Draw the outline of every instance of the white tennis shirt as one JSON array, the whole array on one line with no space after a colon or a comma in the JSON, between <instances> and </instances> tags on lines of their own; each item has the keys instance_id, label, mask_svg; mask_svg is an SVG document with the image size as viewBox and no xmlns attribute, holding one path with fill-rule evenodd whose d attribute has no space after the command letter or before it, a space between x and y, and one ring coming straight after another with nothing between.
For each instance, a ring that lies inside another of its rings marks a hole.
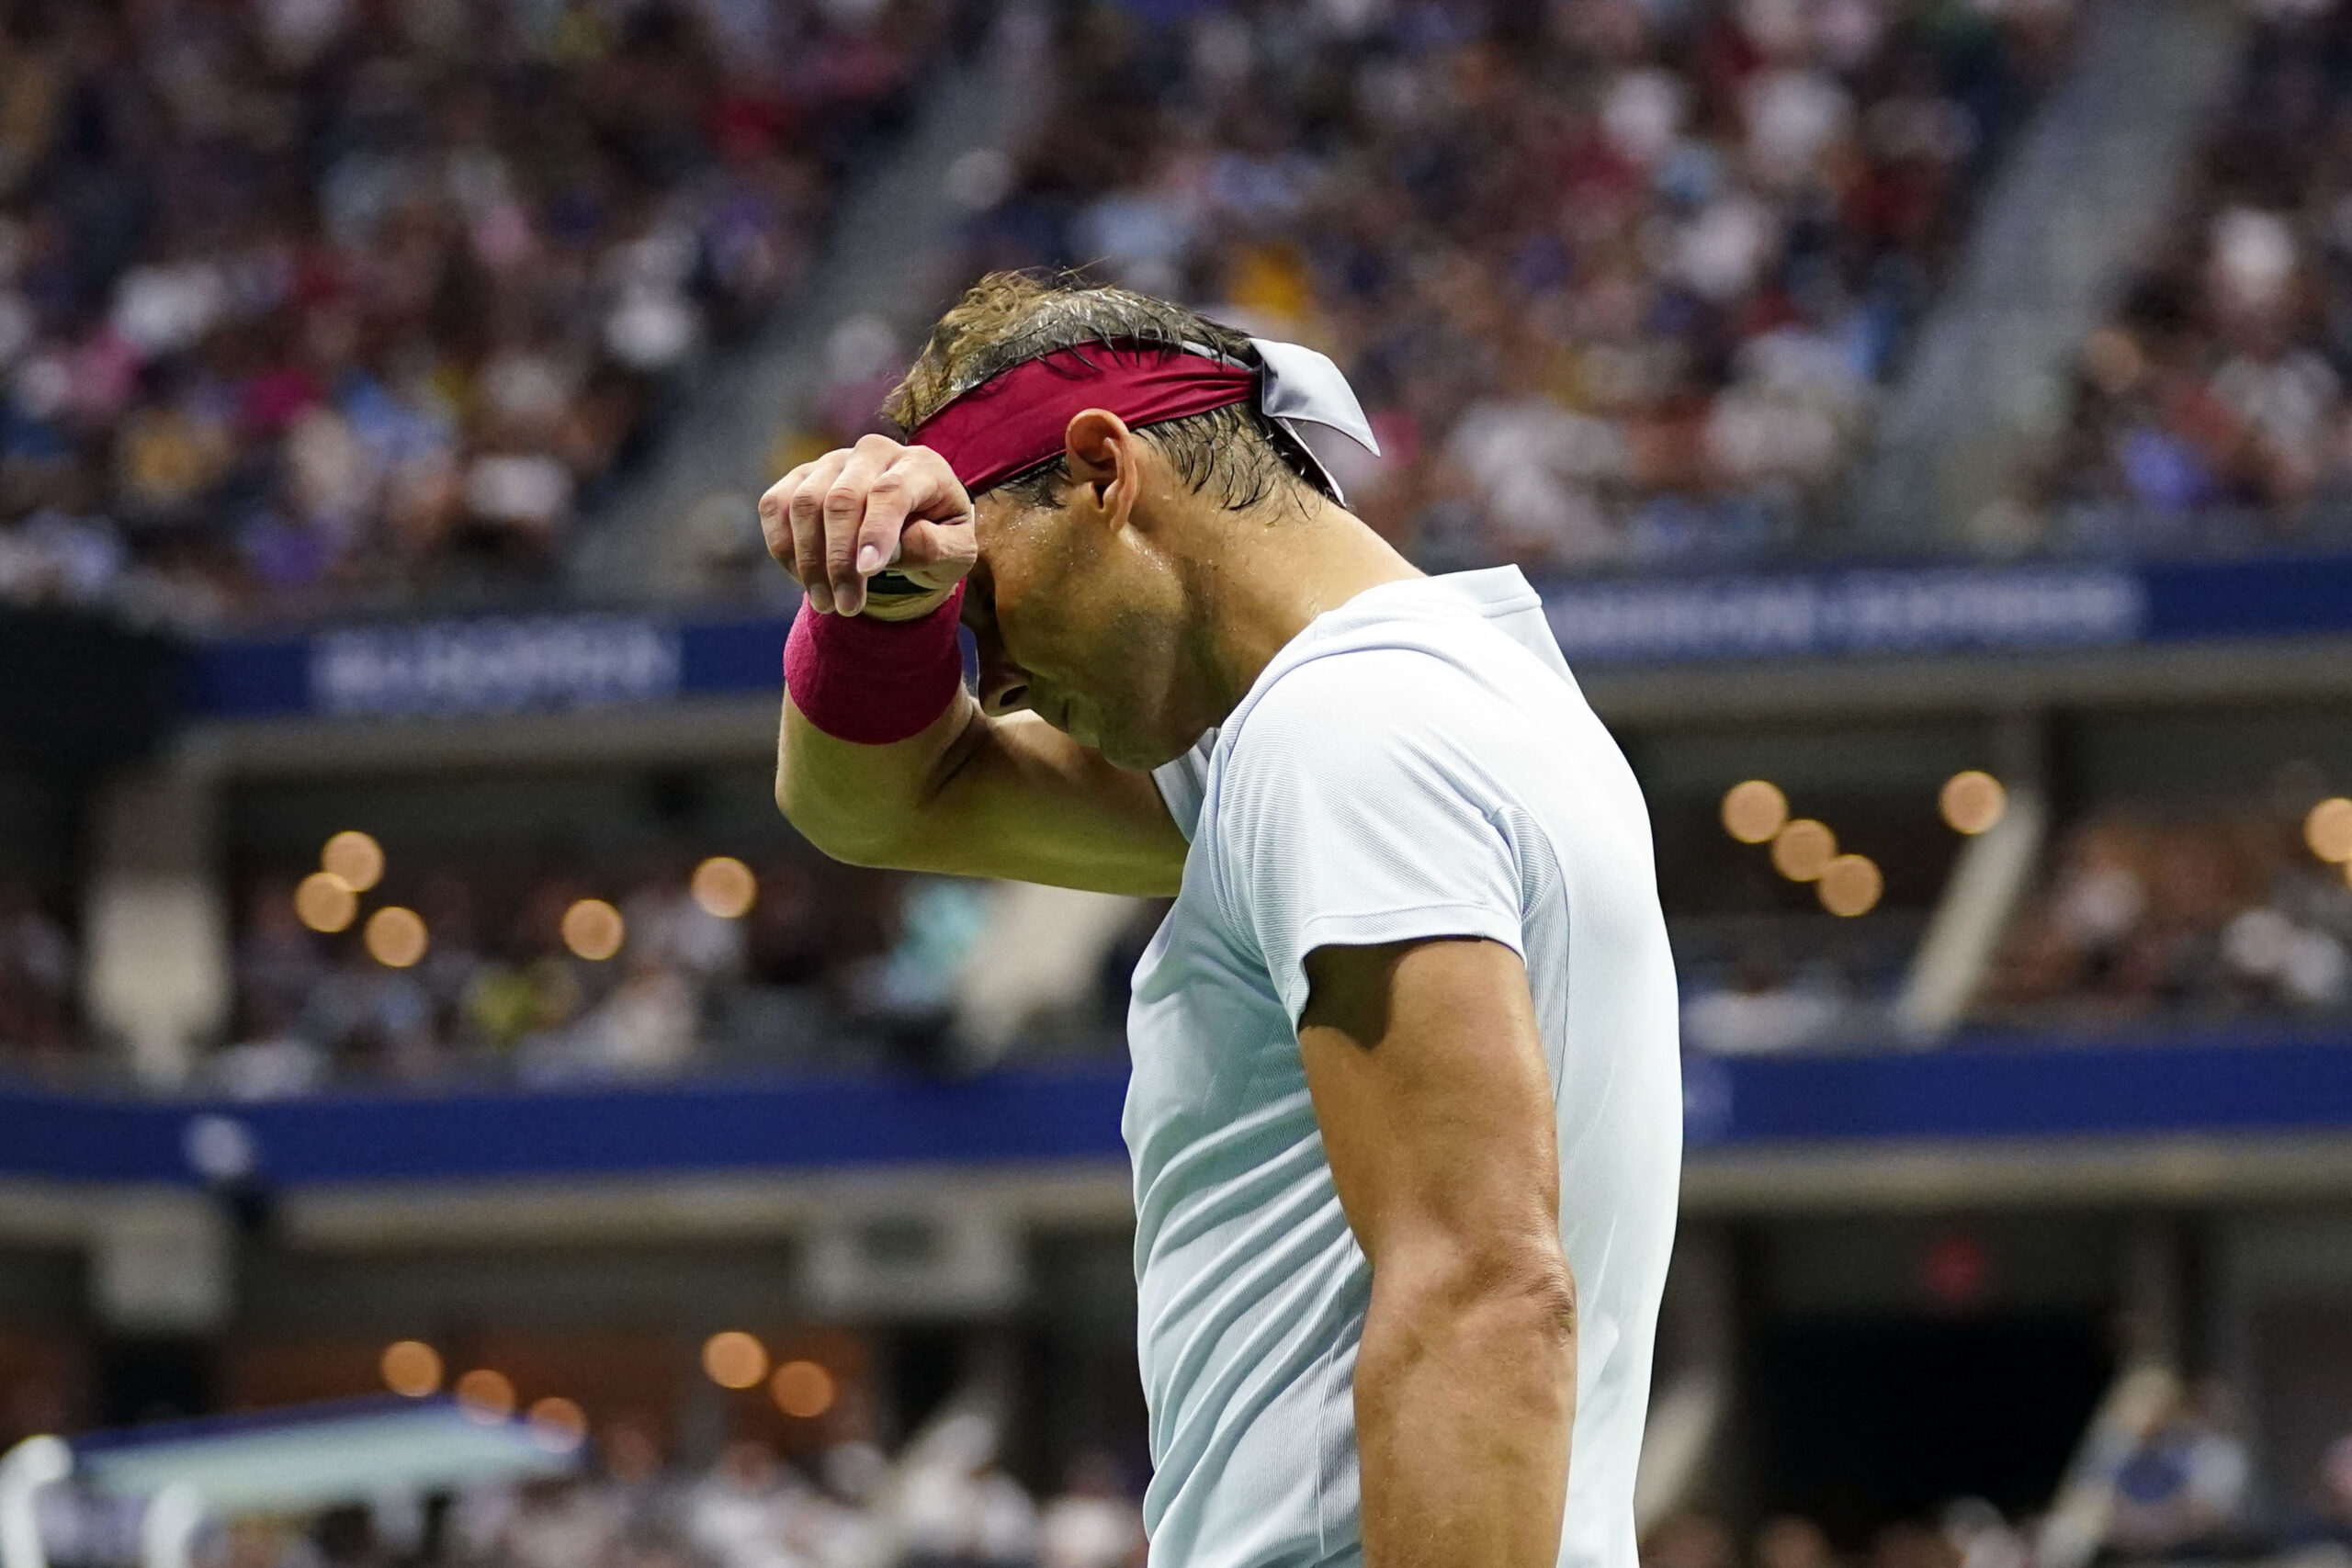
<instances>
[{"instance_id":1,"label":"white tennis shirt","mask_svg":"<svg viewBox=\"0 0 2352 1568\"><path fill-rule=\"evenodd\" d=\"M1385 583L1318 617L1272 660L1220 729L1154 776L1191 844L1179 897L1136 969L1129 1025L1134 1067L1123 1127L1135 1167L1140 1358L1156 1472L1145 1501L1153 1568L1271 1568L1360 1562L1359 1479L1351 1389L1371 1272L1341 1212L1309 1098L1295 1025L1308 995L1303 962L1315 948L1468 935L1506 943L1524 958L1557 1108L1563 1245L1578 1290L1577 1396L1561 1562L1566 1568L1636 1568L1632 1495L1646 1407L1655 1325L1677 1210L1681 1125L1675 979L1655 885L1649 823L1636 780L1561 660L1537 597L1514 568Z\"/></svg>"}]
</instances>

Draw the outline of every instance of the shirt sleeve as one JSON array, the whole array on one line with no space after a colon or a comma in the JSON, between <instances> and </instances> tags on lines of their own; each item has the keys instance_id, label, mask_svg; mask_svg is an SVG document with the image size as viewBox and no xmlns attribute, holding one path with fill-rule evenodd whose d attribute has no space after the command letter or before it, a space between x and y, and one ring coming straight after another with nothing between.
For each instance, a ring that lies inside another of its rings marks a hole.
<instances>
[{"instance_id":1,"label":"shirt sleeve","mask_svg":"<svg viewBox=\"0 0 2352 1568\"><path fill-rule=\"evenodd\" d=\"M1477 683L1440 660L1405 650L1377 649L1330 655L1291 671L1250 711L1219 779L1216 861L1224 916L1232 929L1253 935L1277 993L1295 1024L1308 998L1305 960L1320 946L1370 945L1442 937L1485 937L1524 954L1520 856L1504 825L1513 813L1479 756L1482 748L1511 742Z\"/></svg>"}]
</instances>

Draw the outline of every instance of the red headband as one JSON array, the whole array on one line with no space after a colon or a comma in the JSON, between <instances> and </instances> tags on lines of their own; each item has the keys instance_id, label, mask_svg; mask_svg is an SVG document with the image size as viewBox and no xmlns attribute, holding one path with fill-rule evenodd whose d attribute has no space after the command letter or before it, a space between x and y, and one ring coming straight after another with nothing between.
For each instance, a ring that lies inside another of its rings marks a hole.
<instances>
[{"instance_id":1,"label":"red headband","mask_svg":"<svg viewBox=\"0 0 2352 1568\"><path fill-rule=\"evenodd\" d=\"M1065 349L1018 364L953 400L910 433L910 440L940 453L973 497L1062 453L1069 420L1089 408L1107 408L1135 428L1250 401L1258 392L1255 370L1201 354L1155 345L1095 343Z\"/></svg>"}]
</instances>

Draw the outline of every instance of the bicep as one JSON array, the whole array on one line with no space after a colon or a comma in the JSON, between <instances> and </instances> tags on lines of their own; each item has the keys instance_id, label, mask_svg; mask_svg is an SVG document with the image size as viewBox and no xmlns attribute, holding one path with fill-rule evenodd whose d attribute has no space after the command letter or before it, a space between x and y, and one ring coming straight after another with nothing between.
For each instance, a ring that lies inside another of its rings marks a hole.
<instances>
[{"instance_id":1,"label":"bicep","mask_svg":"<svg viewBox=\"0 0 2352 1568\"><path fill-rule=\"evenodd\" d=\"M1039 883L1096 891L1148 896L1171 894L1181 881L1187 845L1149 776L1120 770L1031 714L992 719L965 696L933 731L900 745L924 750L919 768L885 755L899 747L852 747L821 735L786 701L786 748L834 775L824 782L823 794L849 802L873 801L918 778L921 797L899 804L890 834L870 858L900 869Z\"/></svg>"},{"instance_id":2,"label":"bicep","mask_svg":"<svg viewBox=\"0 0 2352 1568\"><path fill-rule=\"evenodd\" d=\"M1512 949L1491 940L1442 938L1374 946L1317 948L1306 960L1309 994L1297 1028L1307 1079L1341 1204L1376 1273L1384 1258L1431 1248L1454 1259L1555 1255L1558 1224L1558 1153L1550 1077L1522 962Z\"/></svg>"}]
</instances>

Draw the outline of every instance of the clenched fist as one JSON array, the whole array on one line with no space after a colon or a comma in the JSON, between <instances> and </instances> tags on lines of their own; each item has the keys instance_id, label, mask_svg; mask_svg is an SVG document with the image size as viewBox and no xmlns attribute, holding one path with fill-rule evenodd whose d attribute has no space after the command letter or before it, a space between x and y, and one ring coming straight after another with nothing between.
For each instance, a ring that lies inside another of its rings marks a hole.
<instances>
[{"instance_id":1,"label":"clenched fist","mask_svg":"<svg viewBox=\"0 0 2352 1568\"><path fill-rule=\"evenodd\" d=\"M978 557L972 501L944 458L930 449L868 434L854 445L795 468L766 491L758 508L768 551L802 583L811 606L819 612L906 619L930 613L968 572ZM869 579L888 570L915 585L919 592L868 596Z\"/></svg>"}]
</instances>

